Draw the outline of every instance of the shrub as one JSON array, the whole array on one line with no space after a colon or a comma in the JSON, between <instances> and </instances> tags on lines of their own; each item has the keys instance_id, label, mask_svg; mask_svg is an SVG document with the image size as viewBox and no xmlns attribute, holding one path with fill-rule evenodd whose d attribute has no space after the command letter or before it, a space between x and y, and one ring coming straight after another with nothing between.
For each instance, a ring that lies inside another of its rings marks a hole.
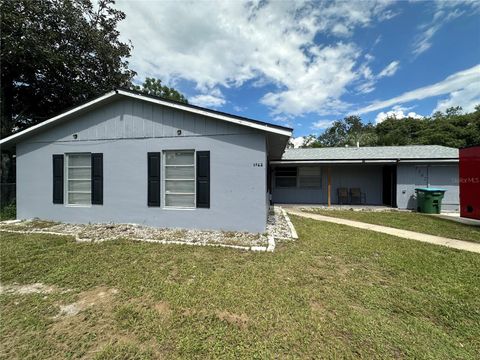
<instances>
[{"instance_id":1,"label":"shrub","mask_svg":"<svg viewBox=\"0 0 480 360\"><path fill-rule=\"evenodd\" d=\"M9 204L0 209L0 220L6 220L15 219L16 217L16 204L17 203L13 202Z\"/></svg>"}]
</instances>

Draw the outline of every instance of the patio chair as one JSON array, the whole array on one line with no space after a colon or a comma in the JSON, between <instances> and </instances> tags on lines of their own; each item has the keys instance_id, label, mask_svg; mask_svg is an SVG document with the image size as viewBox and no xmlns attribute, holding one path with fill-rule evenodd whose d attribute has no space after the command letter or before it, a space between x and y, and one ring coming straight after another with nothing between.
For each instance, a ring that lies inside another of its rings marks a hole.
<instances>
[{"instance_id":1,"label":"patio chair","mask_svg":"<svg viewBox=\"0 0 480 360\"><path fill-rule=\"evenodd\" d=\"M348 204L349 197L348 194L348 189L346 188L337 188L338 203L341 204Z\"/></svg>"},{"instance_id":2,"label":"patio chair","mask_svg":"<svg viewBox=\"0 0 480 360\"><path fill-rule=\"evenodd\" d=\"M361 192L361 189L359 188L350 188L350 200L351 204L365 204L366 202L366 194Z\"/></svg>"}]
</instances>

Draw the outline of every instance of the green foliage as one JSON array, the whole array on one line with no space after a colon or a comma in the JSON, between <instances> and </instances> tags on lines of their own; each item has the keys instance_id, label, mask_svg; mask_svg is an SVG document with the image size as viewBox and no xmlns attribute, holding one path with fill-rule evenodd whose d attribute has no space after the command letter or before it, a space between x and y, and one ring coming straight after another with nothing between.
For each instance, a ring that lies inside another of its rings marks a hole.
<instances>
[{"instance_id":1,"label":"green foliage","mask_svg":"<svg viewBox=\"0 0 480 360\"><path fill-rule=\"evenodd\" d=\"M147 77L144 82L142 86L133 85L131 88L134 90L142 92L148 95L151 95L159 97L184 103L188 103L188 101L184 95L180 93L175 89L167 86L162 85L162 81L160 79L150 78Z\"/></svg>"},{"instance_id":2,"label":"green foliage","mask_svg":"<svg viewBox=\"0 0 480 360\"><path fill-rule=\"evenodd\" d=\"M440 145L458 148L480 144L480 104L472 113L462 114L462 107L454 107L447 109L445 113L437 112L430 117L426 117L422 119L410 118L399 119L391 117L376 125L370 124L363 124L359 116L350 116L336 122L314 141L304 144L304 147L322 147L343 146L347 145L354 146L357 141L363 146L423 145Z\"/></svg>"},{"instance_id":3,"label":"green foliage","mask_svg":"<svg viewBox=\"0 0 480 360\"><path fill-rule=\"evenodd\" d=\"M335 121L331 127L326 130L323 134L319 136L315 142L312 142L312 147L321 147L344 146L348 145L351 146L355 146L358 142L363 145L372 145L376 142L376 137L373 124L363 124L359 116L348 116L341 120Z\"/></svg>"},{"instance_id":4,"label":"green foliage","mask_svg":"<svg viewBox=\"0 0 480 360\"><path fill-rule=\"evenodd\" d=\"M15 202L11 202L13 203L7 205L0 209L0 221L7 220L15 219L16 217L16 204Z\"/></svg>"},{"instance_id":5,"label":"green foliage","mask_svg":"<svg viewBox=\"0 0 480 360\"><path fill-rule=\"evenodd\" d=\"M95 9L91 0L66 0L62 1L48 0L39 1L23 0L3 0L1 6L2 13L1 30L1 120L1 137L7 136L15 129L22 129L38 123L67 108L77 105L116 87L128 86L135 72L128 69L127 59L130 55L131 45L120 41L117 24L125 18L125 14L113 8L114 0L99 0Z\"/></svg>"},{"instance_id":6,"label":"green foliage","mask_svg":"<svg viewBox=\"0 0 480 360\"><path fill-rule=\"evenodd\" d=\"M461 107L454 107L447 109L445 113L437 112L431 117L422 119L415 119L411 118L401 119L389 118L376 126L376 132L378 136L378 141L377 145L403 145L420 144L431 145L435 144L459 148L462 147L476 145L480 144L480 108L478 105L473 113L461 114Z\"/></svg>"}]
</instances>

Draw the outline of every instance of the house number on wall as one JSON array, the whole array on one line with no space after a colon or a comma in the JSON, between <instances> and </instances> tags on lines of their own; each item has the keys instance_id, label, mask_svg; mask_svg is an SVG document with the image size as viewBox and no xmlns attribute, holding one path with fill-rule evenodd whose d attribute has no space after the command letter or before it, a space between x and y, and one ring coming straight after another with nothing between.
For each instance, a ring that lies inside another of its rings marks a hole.
<instances>
[{"instance_id":1,"label":"house number on wall","mask_svg":"<svg viewBox=\"0 0 480 360\"><path fill-rule=\"evenodd\" d=\"M253 167L263 167L263 163L259 162L255 163L253 163Z\"/></svg>"}]
</instances>

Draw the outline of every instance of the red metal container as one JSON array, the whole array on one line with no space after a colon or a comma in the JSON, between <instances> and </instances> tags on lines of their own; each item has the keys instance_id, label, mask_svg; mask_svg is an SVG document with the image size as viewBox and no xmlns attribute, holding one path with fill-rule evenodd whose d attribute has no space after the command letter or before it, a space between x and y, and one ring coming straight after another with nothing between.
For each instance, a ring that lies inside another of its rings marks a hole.
<instances>
[{"instance_id":1,"label":"red metal container","mask_svg":"<svg viewBox=\"0 0 480 360\"><path fill-rule=\"evenodd\" d=\"M476 146L465 148L459 150L459 180L460 202L460 213L461 217L471 218L480 220L480 146Z\"/></svg>"}]
</instances>

